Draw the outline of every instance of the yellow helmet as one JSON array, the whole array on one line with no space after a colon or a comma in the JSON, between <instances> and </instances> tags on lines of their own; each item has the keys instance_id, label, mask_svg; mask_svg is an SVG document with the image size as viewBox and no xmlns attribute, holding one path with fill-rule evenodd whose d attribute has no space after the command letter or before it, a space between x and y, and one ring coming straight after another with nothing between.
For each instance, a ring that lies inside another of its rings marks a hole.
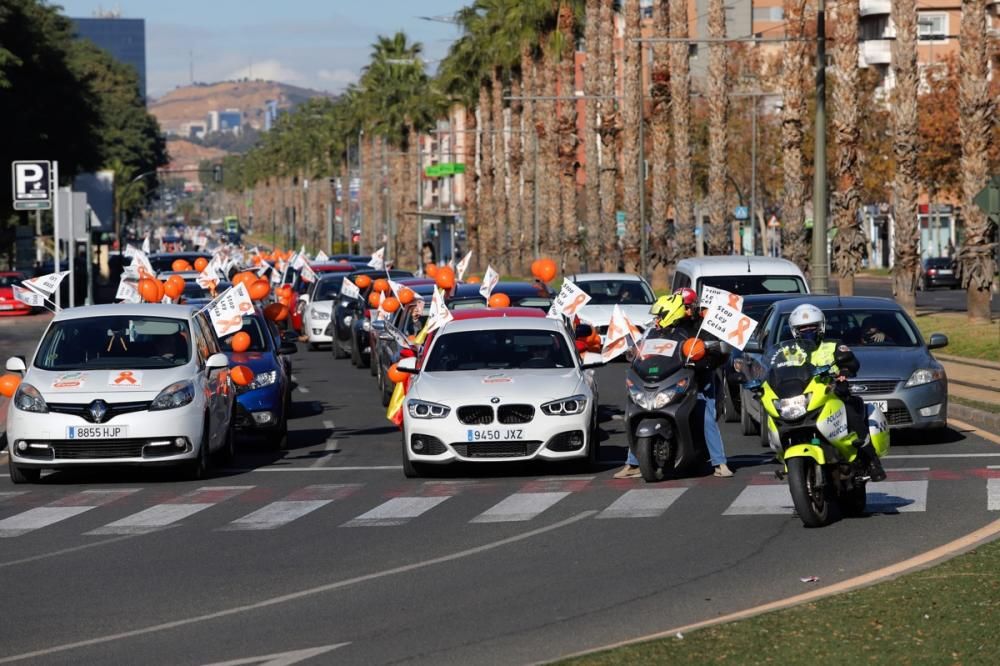
<instances>
[{"instance_id":1,"label":"yellow helmet","mask_svg":"<svg viewBox=\"0 0 1000 666\"><path fill-rule=\"evenodd\" d=\"M686 313L684 300L682 295L676 294L661 296L652 306L649 312L656 317L656 325L661 328L668 327L684 317Z\"/></svg>"}]
</instances>

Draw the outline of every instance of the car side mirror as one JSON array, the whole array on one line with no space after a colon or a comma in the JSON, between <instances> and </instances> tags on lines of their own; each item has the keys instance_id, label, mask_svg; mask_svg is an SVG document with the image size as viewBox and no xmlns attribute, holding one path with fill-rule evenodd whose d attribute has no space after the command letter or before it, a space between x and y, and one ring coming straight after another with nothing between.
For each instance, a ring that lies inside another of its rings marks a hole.
<instances>
[{"instance_id":1,"label":"car side mirror","mask_svg":"<svg viewBox=\"0 0 1000 666\"><path fill-rule=\"evenodd\" d=\"M210 370L225 368L229 366L229 360L225 353L217 353L210 356L206 361L206 368Z\"/></svg>"},{"instance_id":2,"label":"car side mirror","mask_svg":"<svg viewBox=\"0 0 1000 666\"><path fill-rule=\"evenodd\" d=\"M763 353L763 349L760 340L755 338L751 338L751 339L747 341L743 349L743 353L748 353L759 354Z\"/></svg>"},{"instance_id":3,"label":"car side mirror","mask_svg":"<svg viewBox=\"0 0 1000 666\"><path fill-rule=\"evenodd\" d=\"M16 372L23 373L27 370L24 358L19 356L12 356L6 362L6 370L10 372Z\"/></svg>"},{"instance_id":4,"label":"car side mirror","mask_svg":"<svg viewBox=\"0 0 1000 666\"><path fill-rule=\"evenodd\" d=\"M932 333L927 346L929 350L931 350L945 347L949 344L949 340L947 336L941 333Z\"/></svg>"},{"instance_id":5,"label":"car side mirror","mask_svg":"<svg viewBox=\"0 0 1000 666\"><path fill-rule=\"evenodd\" d=\"M414 357L410 357L406 358L402 358L395 364L398 371L411 374L417 374L419 371L417 367L417 359Z\"/></svg>"},{"instance_id":6,"label":"car side mirror","mask_svg":"<svg viewBox=\"0 0 1000 666\"><path fill-rule=\"evenodd\" d=\"M286 342L279 346L278 353L280 355L285 355L296 354L298 349L296 345L290 342Z\"/></svg>"},{"instance_id":7,"label":"car side mirror","mask_svg":"<svg viewBox=\"0 0 1000 666\"><path fill-rule=\"evenodd\" d=\"M587 324L581 324L576 326L574 334L575 338L585 338L589 337L593 334L594 330L592 325Z\"/></svg>"},{"instance_id":8,"label":"car side mirror","mask_svg":"<svg viewBox=\"0 0 1000 666\"><path fill-rule=\"evenodd\" d=\"M380 334L386 331L386 322L383 320L376 319L371 322L371 328Z\"/></svg>"}]
</instances>

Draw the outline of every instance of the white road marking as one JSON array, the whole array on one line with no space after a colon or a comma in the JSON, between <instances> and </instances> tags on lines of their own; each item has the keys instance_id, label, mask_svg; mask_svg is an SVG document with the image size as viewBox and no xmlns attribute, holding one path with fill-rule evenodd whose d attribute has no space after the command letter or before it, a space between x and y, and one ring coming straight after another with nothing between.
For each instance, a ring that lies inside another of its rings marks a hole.
<instances>
[{"instance_id":1,"label":"white road marking","mask_svg":"<svg viewBox=\"0 0 1000 666\"><path fill-rule=\"evenodd\" d=\"M987 485L988 499L988 511L1000 511L1000 478L990 478Z\"/></svg>"},{"instance_id":2,"label":"white road marking","mask_svg":"<svg viewBox=\"0 0 1000 666\"><path fill-rule=\"evenodd\" d=\"M212 486L201 488L181 496L170 502L158 504L109 524L86 533L88 535L127 534L143 534L155 531L166 527L244 492L254 486Z\"/></svg>"},{"instance_id":3,"label":"white road marking","mask_svg":"<svg viewBox=\"0 0 1000 666\"><path fill-rule=\"evenodd\" d=\"M395 526L405 524L410 520L419 516L447 500L450 496L441 496L437 497L401 497L393 498L344 524L345 527L371 526Z\"/></svg>"},{"instance_id":4,"label":"white road marking","mask_svg":"<svg viewBox=\"0 0 1000 666\"><path fill-rule=\"evenodd\" d=\"M0 492L0 503L4 502L15 497L26 494L28 491L10 491L8 492Z\"/></svg>"},{"instance_id":5,"label":"white road marking","mask_svg":"<svg viewBox=\"0 0 1000 666\"><path fill-rule=\"evenodd\" d=\"M138 491L140 489L118 489L114 490L87 490L58 499L45 506L33 508L0 521L0 537L15 537L62 521L115 501Z\"/></svg>"},{"instance_id":6,"label":"white road marking","mask_svg":"<svg viewBox=\"0 0 1000 666\"><path fill-rule=\"evenodd\" d=\"M788 515L794 512L794 508L788 487L784 484L775 484L773 485L754 485L745 487L737 497L722 514L724 515Z\"/></svg>"},{"instance_id":7,"label":"white road marking","mask_svg":"<svg viewBox=\"0 0 1000 666\"><path fill-rule=\"evenodd\" d=\"M289 666L327 653L350 644L349 642L335 644L272 654L213 663L206 666Z\"/></svg>"},{"instance_id":8,"label":"white road marking","mask_svg":"<svg viewBox=\"0 0 1000 666\"><path fill-rule=\"evenodd\" d=\"M231 531L276 529L317 510L339 499L349 496L360 488L360 484L334 484L311 486L298 490L282 500L271 503L245 516L233 521L221 530Z\"/></svg>"},{"instance_id":9,"label":"white road marking","mask_svg":"<svg viewBox=\"0 0 1000 666\"><path fill-rule=\"evenodd\" d=\"M670 488L666 489L636 489L628 491L595 517L601 519L630 518L654 518L661 515L685 492L686 488Z\"/></svg>"},{"instance_id":10,"label":"white road marking","mask_svg":"<svg viewBox=\"0 0 1000 666\"><path fill-rule=\"evenodd\" d=\"M569 492L539 492L537 493L516 493L509 496L491 508L476 517L470 523L518 522L530 520L569 495Z\"/></svg>"},{"instance_id":11,"label":"white road marking","mask_svg":"<svg viewBox=\"0 0 1000 666\"><path fill-rule=\"evenodd\" d=\"M962 458L996 458L1000 457L1000 453L959 453L949 454L945 453L939 454L903 454L897 455L891 453L883 459L890 459L894 460L901 459L939 459Z\"/></svg>"},{"instance_id":12,"label":"white road marking","mask_svg":"<svg viewBox=\"0 0 1000 666\"><path fill-rule=\"evenodd\" d=\"M928 480L919 480L917 481L887 481L868 484L867 489L867 505L866 510L871 513L922 512L926 511Z\"/></svg>"},{"instance_id":13,"label":"white road marking","mask_svg":"<svg viewBox=\"0 0 1000 666\"><path fill-rule=\"evenodd\" d=\"M339 440L331 437L327 441L324 451L318 456L316 460L311 463L311 467L321 467L328 457L333 454L340 451L339 444ZM332 433L335 429L335 423L331 420L323 420L323 426Z\"/></svg>"},{"instance_id":14,"label":"white road marking","mask_svg":"<svg viewBox=\"0 0 1000 666\"><path fill-rule=\"evenodd\" d=\"M376 471L401 470L403 466L397 465L390 465L388 466L352 466L330 467L326 466L320 467L280 467L258 468L254 469L246 468L232 468L224 470L229 472L250 473L293 472L342 471Z\"/></svg>"},{"instance_id":15,"label":"white road marking","mask_svg":"<svg viewBox=\"0 0 1000 666\"><path fill-rule=\"evenodd\" d=\"M301 386L297 386L297 391L298 389L301 393L306 394L310 393L310 391L307 387L303 386L299 385Z\"/></svg>"},{"instance_id":16,"label":"white road marking","mask_svg":"<svg viewBox=\"0 0 1000 666\"><path fill-rule=\"evenodd\" d=\"M253 603L236 606L200 615L184 617L178 619L127 631L103 635L69 643L53 645L30 652L0 657L0 664L35 658L91 646L117 642L130 638L157 633L194 624L201 624L212 620L250 612L279 605L377 580L468 558L564 528L593 516L595 511L585 511L562 521L464 550L450 553L433 558L336 581L264 599Z\"/></svg>"}]
</instances>

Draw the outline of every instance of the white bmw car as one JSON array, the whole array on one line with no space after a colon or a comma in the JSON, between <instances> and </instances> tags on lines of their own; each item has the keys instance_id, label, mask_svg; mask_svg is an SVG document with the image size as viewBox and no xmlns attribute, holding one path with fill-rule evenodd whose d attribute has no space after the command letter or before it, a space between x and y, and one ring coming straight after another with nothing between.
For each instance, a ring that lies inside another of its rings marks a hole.
<instances>
[{"instance_id":1,"label":"white bmw car","mask_svg":"<svg viewBox=\"0 0 1000 666\"><path fill-rule=\"evenodd\" d=\"M207 475L210 453L232 455L234 398L235 393L227 372L228 362L206 317L190 306L157 304L117 304L64 310L51 321L30 364L18 356L7 360L7 371L23 373L23 378L8 408L7 429L10 475L13 483L37 482L42 470L115 464L182 466L190 479Z\"/></svg>"},{"instance_id":2,"label":"white bmw car","mask_svg":"<svg viewBox=\"0 0 1000 666\"><path fill-rule=\"evenodd\" d=\"M511 316L456 320L448 323L433 337L418 370L415 358L403 359L396 367L414 374L406 396L403 418L403 468L407 477L421 476L430 465L461 461L476 462L541 460L556 461L576 459L589 467L598 460L597 389L592 372L583 367L563 321L541 317Z\"/></svg>"}]
</instances>

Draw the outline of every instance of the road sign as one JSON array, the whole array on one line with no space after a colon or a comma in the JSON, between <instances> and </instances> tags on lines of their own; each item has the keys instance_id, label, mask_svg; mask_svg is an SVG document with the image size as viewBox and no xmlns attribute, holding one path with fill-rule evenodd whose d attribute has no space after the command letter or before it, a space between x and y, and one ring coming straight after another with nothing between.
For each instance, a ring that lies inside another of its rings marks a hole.
<instances>
[{"instance_id":1,"label":"road sign","mask_svg":"<svg viewBox=\"0 0 1000 666\"><path fill-rule=\"evenodd\" d=\"M12 162L13 192L13 206L15 210L34 210L51 209L52 203L51 162L42 160L16 161Z\"/></svg>"},{"instance_id":2,"label":"road sign","mask_svg":"<svg viewBox=\"0 0 1000 666\"><path fill-rule=\"evenodd\" d=\"M768 227L772 228L781 227L780 223L778 219L774 214L769 219L767 225Z\"/></svg>"},{"instance_id":3,"label":"road sign","mask_svg":"<svg viewBox=\"0 0 1000 666\"><path fill-rule=\"evenodd\" d=\"M993 176L987 185L973 199L973 203L983 211L987 216L995 218L1000 215L1000 176Z\"/></svg>"},{"instance_id":4,"label":"road sign","mask_svg":"<svg viewBox=\"0 0 1000 666\"><path fill-rule=\"evenodd\" d=\"M748 207L744 206L737 206L734 210L734 218L738 220L744 220L748 219Z\"/></svg>"},{"instance_id":5,"label":"road sign","mask_svg":"<svg viewBox=\"0 0 1000 666\"><path fill-rule=\"evenodd\" d=\"M616 211L616 233L619 238L626 236L626 216L624 211Z\"/></svg>"}]
</instances>

